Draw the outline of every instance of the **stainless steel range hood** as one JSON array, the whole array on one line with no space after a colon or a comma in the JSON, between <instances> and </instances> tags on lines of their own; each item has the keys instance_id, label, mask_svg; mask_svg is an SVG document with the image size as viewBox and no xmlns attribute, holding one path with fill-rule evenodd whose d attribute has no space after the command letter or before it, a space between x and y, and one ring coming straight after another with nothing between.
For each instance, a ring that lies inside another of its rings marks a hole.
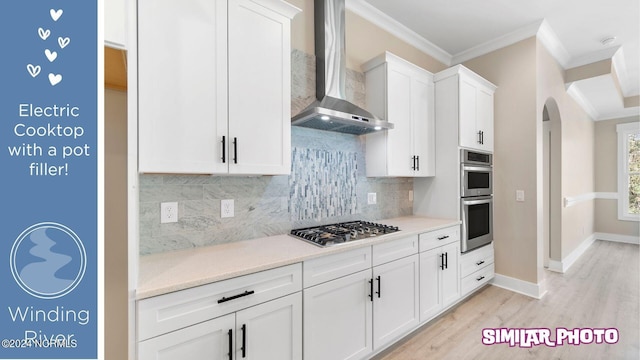
<instances>
[{"instance_id":1,"label":"stainless steel range hood","mask_svg":"<svg viewBox=\"0 0 640 360\"><path fill-rule=\"evenodd\" d=\"M292 118L292 125L359 135L393 128L393 124L378 118L369 112L346 100L345 82L346 76L345 53L345 0L314 0L316 71L316 100L301 112Z\"/></svg>"}]
</instances>

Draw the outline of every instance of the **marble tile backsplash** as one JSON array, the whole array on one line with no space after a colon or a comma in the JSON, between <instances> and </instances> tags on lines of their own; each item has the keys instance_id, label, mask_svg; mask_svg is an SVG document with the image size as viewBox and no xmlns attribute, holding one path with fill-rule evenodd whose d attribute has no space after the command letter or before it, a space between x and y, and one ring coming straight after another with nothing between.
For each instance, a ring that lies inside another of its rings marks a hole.
<instances>
[{"instance_id":1,"label":"marble tile backsplash","mask_svg":"<svg viewBox=\"0 0 640 360\"><path fill-rule=\"evenodd\" d=\"M147 254L230 242L287 233L294 228L358 219L373 220L412 214L412 203L409 199L409 191L413 189L413 181L409 178L367 178L365 174L365 137L329 132L297 127L292 127L292 170L290 176L264 176L250 177L195 175L139 175L140 233L140 254ZM292 114L298 113L315 99L315 58L294 49L292 53ZM364 74L349 70L347 74L347 98L364 108ZM177 223L160 224L160 202L178 201L179 219ZM235 217L221 219L220 214L220 203L222 199L235 199ZM377 192L377 205L367 205L368 192Z\"/></svg>"}]
</instances>

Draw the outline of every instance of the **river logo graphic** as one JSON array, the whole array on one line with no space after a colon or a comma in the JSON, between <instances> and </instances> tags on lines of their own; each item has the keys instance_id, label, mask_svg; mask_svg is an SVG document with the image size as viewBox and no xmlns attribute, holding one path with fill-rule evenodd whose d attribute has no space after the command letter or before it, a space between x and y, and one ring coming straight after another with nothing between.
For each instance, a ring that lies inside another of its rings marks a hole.
<instances>
[{"instance_id":1,"label":"river logo graphic","mask_svg":"<svg viewBox=\"0 0 640 360\"><path fill-rule=\"evenodd\" d=\"M83 278L86 268L86 253L82 241L72 230L65 226L57 223L48 222L33 225L22 232L15 241L11 251L10 260L12 275L19 286L26 292L35 297L43 299L54 299L64 296L74 290Z\"/></svg>"}]
</instances>

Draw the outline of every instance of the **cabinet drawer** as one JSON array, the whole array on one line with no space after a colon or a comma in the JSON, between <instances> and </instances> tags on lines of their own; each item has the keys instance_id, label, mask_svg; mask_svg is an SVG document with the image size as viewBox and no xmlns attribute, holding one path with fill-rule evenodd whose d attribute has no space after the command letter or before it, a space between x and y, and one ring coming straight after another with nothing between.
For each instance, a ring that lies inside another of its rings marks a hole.
<instances>
[{"instance_id":1,"label":"cabinet drawer","mask_svg":"<svg viewBox=\"0 0 640 360\"><path fill-rule=\"evenodd\" d=\"M461 284L461 288L462 296L464 296L472 291L477 288L485 284L489 281L494 277L494 264L492 263L483 268L463 278Z\"/></svg>"},{"instance_id":2,"label":"cabinet drawer","mask_svg":"<svg viewBox=\"0 0 640 360\"><path fill-rule=\"evenodd\" d=\"M456 241L460 241L460 235L459 226L455 226L446 228L421 234L419 236L419 251L421 252L429 250L439 246L445 245Z\"/></svg>"},{"instance_id":3,"label":"cabinet drawer","mask_svg":"<svg viewBox=\"0 0 640 360\"><path fill-rule=\"evenodd\" d=\"M303 278L304 288L312 286L341 277L360 271L371 268L372 264L371 255L371 246L361 248L309 260L303 262Z\"/></svg>"},{"instance_id":4,"label":"cabinet drawer","mask_svg":"<svg viewBox=\"0 0 640 360\"><path fill-rule=\"evenodd\" d=\"M302 272L301 263L295 264L231 279L138 301L138 340L140 341L224 315L298 291L302 290Z\"/></svg>"},{"instance_id":5,"label":"cabinet drawer","mask_svg":"<svg viewBox=\"0 0 640 360\"><path fill-rule=\"evenodd\" d=\"M372 248L372 258L373 266L375 266L418 253L418 235L415 235L404 238L384 243L375 245Z\"/></svg>"},{"instance_id":6,"label":"cabinet drawer","mask_svg":"<svg viewBox=\"0 0 640 360\"><path fill-rule=\"evenodd\" d=\"M461 277L463 278L476 271L486 266L491 263L494 263L494 254L493 243L477 250L470 252L472 253L463 254L461 257Z\"/></svg>"}]
</instances>

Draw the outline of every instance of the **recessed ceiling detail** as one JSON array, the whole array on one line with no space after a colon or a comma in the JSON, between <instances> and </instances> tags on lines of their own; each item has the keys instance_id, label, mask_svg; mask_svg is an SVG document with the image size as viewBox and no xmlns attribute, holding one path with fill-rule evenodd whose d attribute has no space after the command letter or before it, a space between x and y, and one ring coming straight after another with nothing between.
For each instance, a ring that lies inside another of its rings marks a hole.
<instances>
[{"instance_id":1,"label":"recessed ceiling detail","mask_svg":"<svg viewBox=\"0 0 640 360\"><path fill-rule=\"evenodd\" d=\"M640 107L625 107L636 103L635 97L640 94L640 2L633 0L617 0L585 2L581 0L541 0L515 3L511 0L488 0L484 1L466 0L419 0L347 0L346 4L348 9L365 18L447 65L455 65L531 37L535 35L565 69L571 69L609 59L613 64L607 79L584 79L567 84L569 94L582 94L582 106L593 109L589 112L594 119L610 118L619 114L626 116L638 114Z\"/></svg>"}]
</instances>

